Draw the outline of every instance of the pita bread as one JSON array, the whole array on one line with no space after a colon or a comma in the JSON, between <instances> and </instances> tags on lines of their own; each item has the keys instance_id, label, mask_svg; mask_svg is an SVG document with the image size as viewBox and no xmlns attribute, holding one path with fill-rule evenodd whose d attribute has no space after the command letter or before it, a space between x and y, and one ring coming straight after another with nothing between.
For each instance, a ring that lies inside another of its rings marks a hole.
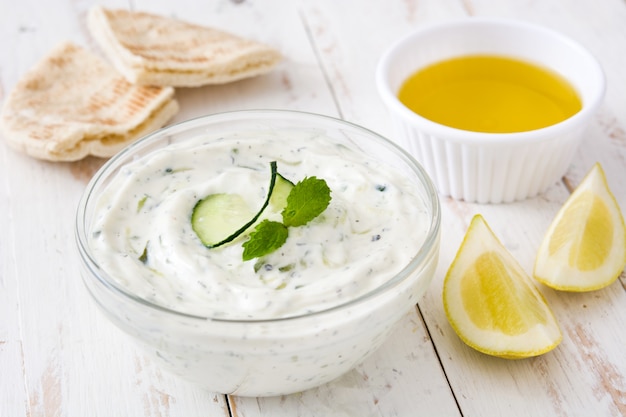
<instances>
[{"instance_id":1,"label":"pita bread","mask_svg":"<svg viewBox=\"0 0 626 417\"><path fill-rule=\"evenodd\" d=\"M178 110L178 104L173 98L174 88L142 87L130 84L110 66L97 56L67 41L56 47L20 80L5 102L0 122L3 133L11 146L36 158L54 161L70 161L82 159L89 154L100 157L110 157L134 140L163 126Z\"/></svg>"},{"instance_id":2,"label":"pita bread","mask_svg":"<svg viewBox=\"0 0 626 417\"><path fill-rule=\"evenodd\" d=\"M280 53L271 47L251 40L247 40L222 31L148 13L123 10L112 10L96 6L90 10L88 17L88 26L92 34L116 68L131 82L137 84L182 87L191 87L209 84L221 84L266 73L275 67L281 58Z\"/></svg>"}]
</instances>

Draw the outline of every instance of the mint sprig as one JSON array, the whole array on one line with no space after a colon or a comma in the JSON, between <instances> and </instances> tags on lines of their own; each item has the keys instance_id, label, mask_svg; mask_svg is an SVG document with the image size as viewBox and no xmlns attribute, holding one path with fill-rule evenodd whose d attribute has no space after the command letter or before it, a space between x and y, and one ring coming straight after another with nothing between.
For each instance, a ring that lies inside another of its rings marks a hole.
<instances>
[{"instance_id":1,"label":"mint sprig","mask_svg":"<svg viewBox=\"0 0 626 417\"><path fill-rule=\"evenodd\" d=\"M331 200L331 191L325 180L313 176L304 178L291 189L287 197L287 204L281 213L283 222L270 221L266 219L256 226L254 231L249 235L249 240L243 243L244 251L242 257L244 261L264 256L273 252L279 248L285 243L288 236L288 227L294 227L303 226L321 214L328 206Z\"/></svg>"}]
</instances>

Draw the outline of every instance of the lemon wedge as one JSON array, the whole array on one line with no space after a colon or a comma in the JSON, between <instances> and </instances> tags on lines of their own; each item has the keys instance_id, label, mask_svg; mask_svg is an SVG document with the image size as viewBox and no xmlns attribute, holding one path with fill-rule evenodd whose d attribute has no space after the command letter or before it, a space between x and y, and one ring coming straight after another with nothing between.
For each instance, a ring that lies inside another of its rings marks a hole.
<instances>
[{"instance_id":1,"label":"lemon wedge","mask_svg":"<svg viewBox=\"0 0 626 417\"><path fill-rule=\"evenodd\" d=\"M562 334L554 315L543 296L534 285L530 277L497 238L481 215L475 215L467 231L464 239L445 277L443 289L443 298L444 310L451 325L460 338L468 345L481 352L495 356L514 359L540 355L554 349L562 339Z\"/></svg>"},{"instance_id":2,"label":"lemon wedge","mask_svg":"<svg viewBox=\"0 0 626 417\"><path fill-rule=\"evenodd\" d=\"M608 185L604 172L600 164L596 163L571 195L557 214L548 229L538 251L533 274L536 279L546 285L559 290L581 292L599 289L607 286L616 280L626 265L626 228L620 208Z\"/></svg>"}]
</instances>

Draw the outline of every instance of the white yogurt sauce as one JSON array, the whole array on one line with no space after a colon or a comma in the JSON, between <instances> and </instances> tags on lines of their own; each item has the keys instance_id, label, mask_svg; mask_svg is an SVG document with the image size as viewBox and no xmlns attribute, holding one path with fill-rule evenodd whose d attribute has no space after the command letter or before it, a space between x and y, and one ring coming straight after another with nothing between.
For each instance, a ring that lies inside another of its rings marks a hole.
<instances>
[{"instance_id":1,"label":"white yogurt sauce","mask_svg":"<svg viewBox=\"0 0 626 417\"><path fill-rule=\"evenodd\" d=\"M90 246L99 265L127 291L158 305L187 314L233 319L259 319L295 316L339 305L375 289L399 272L417 251L427 235L428 219L423 202L403 174L360 152L313 133L262 132L257 135L231 135L219 138L199 137L158 150L122 168L99 199L90 233ZM289 227L289 237L281 249L261 259L242 262L243 236L226 246L210 249L204 246L192 229L190 220L194 205L207 195L217 193L238 193L246 199L252 212L256 212L265 199L270 176L269 162L276 160L278 172L295 183L309 175L324 179L330 188L332 200L324 213L303 227Z\"/></svg>"}]
</instances>

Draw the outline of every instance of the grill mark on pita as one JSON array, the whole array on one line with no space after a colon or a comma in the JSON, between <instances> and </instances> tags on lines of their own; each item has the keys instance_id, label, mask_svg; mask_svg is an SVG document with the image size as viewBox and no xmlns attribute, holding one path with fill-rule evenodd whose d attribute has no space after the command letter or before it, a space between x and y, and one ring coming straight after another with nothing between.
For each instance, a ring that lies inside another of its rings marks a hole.
<instances>
[{"instance_id":1,"label":"grill mark on pita","mask_svg":"<svg viewBox=\"0 0 626 417\"><path fill-rule=\"evenodd\" d=\"M34 79L30 79L23 83L24 88L26 89L33 90L37 90L41 88L44 83L42 79L40 78L32 78Z\"/></svg>"},{"instance_id":2,"label":"grill mark on pita","mask_svg":"<svg viewBox=\"0 0 626 417\"><path fill-rule=\"evenodd\" d=\"M75 61L71 58L73 57L59 56L55 56L50 58L48 62L53 66L60 68L64 68Z\"/></svg>"},{"instance_id":3,"label":"grill mark on pita","mask_svg":"<svg viewBox=\"0 0 626 417\"><path fill-rule=\"evenodd\" d=\"M116 78L112 83L105 91L99 91L90 98L89 103L86 107L86 113L95 116L86 120L96 124L102 124L111 126L120 123L125 123L130 120L138 114L144 111L151 101L159 96L162 92L162 88L149 86L143 87L136 87L121 78ZM109 117L97 116L100 112L109 110L114 107L118 107L124 109L119 113L117 117Z\"/></svg>"},{"instance_id":4,"label":"grill mark on pita","mask_svg":"<svg viewBox=\"0 0 626 417\"><path fill-rule=\"evenodd\" d=\"M130 86L124 79L115 79L110 87L110 91L99 91L89 98L89 101L86 107L86 111L89 113L96 113L100 111L104 108L108 108L126 94Z\"/></svg>"},{"instance_id":5,"label":"grill mark on pita","mask_svg":"<svg viewBox=\"0 0 626 417\"><path fill-rule=\"evenodd\" d=\"M48 140L54 137L54 134L61 125L57 124L53 124L42 126L38 126L34 123L30 123L26 125L33 128L31 131L30 135L33 139L40 140Z\"/></svg>"},{"instance_id":6,"label":"grill mark on pita","mask_svg":"<svg viewBox=\"0 0 626 417\"><path fill-rule=\"evenodd\" d=\"M136 91L127 101L126 104L125 113L129 117L131 117L137 113L143 111L147 102L151 101L155 97L159 94L158 89L151 87L150 87Z\"/></svg>"}]
</instances>

